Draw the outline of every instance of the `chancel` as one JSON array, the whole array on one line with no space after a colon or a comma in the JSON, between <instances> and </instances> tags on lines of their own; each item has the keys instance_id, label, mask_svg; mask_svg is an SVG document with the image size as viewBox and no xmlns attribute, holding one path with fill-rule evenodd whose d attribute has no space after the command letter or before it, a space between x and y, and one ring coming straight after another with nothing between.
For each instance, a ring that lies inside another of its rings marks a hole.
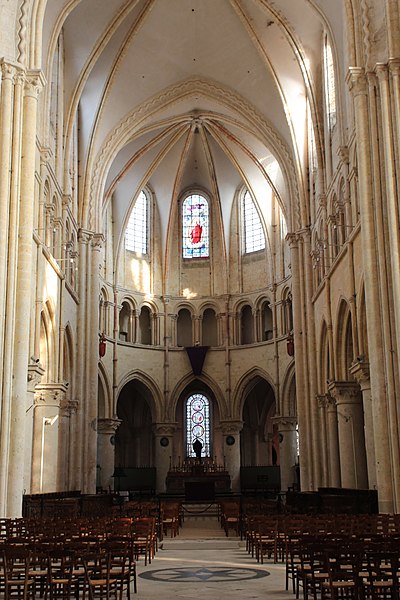
<instances>
[{"instance_id":1,"label":"chancel","mask_svg":"<svg viewBox=\"0 0 400 600\"><path fill-rule=\"evenodd\" d=\"M271 502L355 507L360 498L381 513L400 513L399 360L400 321L399 148L400 144L399 3L392 0L74 0L0 0L0 391L0 516L17 518L29 507L57 506L54 494L69 501L69 510L99 502L112 510L113 491L125 491L125 497L178 495L192 497L208 488L207 497L261 496Z\"/></svg>"}]
</instances>

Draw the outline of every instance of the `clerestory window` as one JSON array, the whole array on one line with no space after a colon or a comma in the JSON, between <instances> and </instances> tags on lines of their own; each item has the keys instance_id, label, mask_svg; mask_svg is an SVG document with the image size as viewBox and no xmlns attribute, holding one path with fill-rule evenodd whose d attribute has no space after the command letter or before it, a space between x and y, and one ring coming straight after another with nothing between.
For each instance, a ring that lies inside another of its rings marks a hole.
<instances>
[{"instance_id":1,"label":"clerestory window","mask_svg":"<svg viewBox=\"0 0 400 600\"><path fill-rule=\"evenodd\" d=\"M243 219L244 251L246 254L265 249L265 235L259 213L253 200L249 192L247 190L243 197L243 203L242 207Z\"/></svg>"},{"instance_id":2,"label":"clerestory window","mask_svg":"<svg viewBox=\"0 0 400 600\"><path fill-rule=\"evenodd\" d=\"M191 259L196 258L209 258L209 205L207 200L204 196L197 194L191 194L185 198L182 204L182 236L183 258Z\"/></svg>"},{"instance_id":3,"label":"clerestory window","mask_svg":"<svg viewBox=\"0 0 400 600\"><path fill-rule=\"evenodd\" d=\"M145 256L148 252L148 229L149 221L148 198L144 191L142 190L139 195L131 212L125 235L125 249Z\"/></svg>"},{"instance_id":4,"label":"clerestory window","mask_svg":"<svg viewBox=\"0 0 400 600\"><path fill-rule=\"evenodd\" d=\"M332 130L336 123L336 92L335 75L332 48L327 36L325 37L324 54L324 68L325 90L325 100L329 130Z\"/></svg>"}]
</instances>

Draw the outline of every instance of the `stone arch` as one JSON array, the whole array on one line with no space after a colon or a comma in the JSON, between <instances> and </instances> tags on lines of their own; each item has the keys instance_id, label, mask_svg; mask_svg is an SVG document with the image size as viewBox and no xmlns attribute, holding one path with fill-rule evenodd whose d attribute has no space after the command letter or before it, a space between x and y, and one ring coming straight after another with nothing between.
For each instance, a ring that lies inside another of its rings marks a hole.
<instances>
[{"instance_id":1,"label":"stone arch","mask_svg":"<svg viewBox=\"0 0 400 600\"><path fill-rule=\"evenodd\" d=\"M213 304L209 303L202 309L201 314L201 345L204 345L213 347L220 345L219 339L218 324L218 314L217 310Z\"/></svg>"},{"instance_id":2,"label":"stone arch","mask_svg":"<svg viewBox=\"0 0 400 600\"><path fill-rule=\"evenodd\" d=\"M204 377L193 377L186 379L186 385L180 387L180 392L175 398L175 403L174 416L173 420L177 425L174 437L174 451L178 456L184 459L191 454L187 447L187 440L186 435L187 431L186 412L186 401L194 394L202 394L208 399L209 403L210 425L210 441L207 456L216 457L218 464L222 464L223 456L223 449L221 424L221 415L218 400L213 389L208 383Z\"/></svg>"},{"instance_id":3,"label":"stone arch","mask_svg":"<svg viewBox=\"0 0 400 600\"><path fill-rule=\"evenodd\" d=\"M352 315L350 307L348 303L345 299L342 299L339 304L336 329L336 346L335 350L336 364L336 378L345 381L354 379L349 370L354 358L354 342L352 334Z\"/></svg>"},{"instance_id":4,"label":"stone arch","mask_svg":"<svg viewBox=\"0 0 400 600\"><path fill-rule=\"evenodd\" d=\"M124 297L121 303L118 316L119 330L119 339L122 341L132 343L135 338L132 315L135 308L135 302L129 297Z\"/></svg>"},{"instance_id":5,"label":"stone arch","mask_svg":"<svg viewBox=\"0 0 400 600\"><path fill-rule=\"evenodd\" d=\"M257 330L256 341L268 341L273 339L275 327L273 312L271 308L271 300L267 295L263 294L255 302L256 315L257 319L256 328Z\"/></svg>"},{"instance_id":6,"label":"stone arch","mask_svg":"<svg viewBox=\"0 0 400 600\"><path fill-rule=\"evenodd\" d=\"M293 361L287 368L283 376L283 381L281 391L281 396L279 404L279 414L284 416L297 417L296 387L295 386L295 365Z\"/></svg>"},{"instance_id":7,"label":"stone arch","mask_svg":"<svg viewBox=\"0 0 400 600\"><path fill-rule=\"evenodd\" d=\"M66 394L67 399L75 397L75 379L73 375L75 371L75 358L73 350L74 346L74 338L72 328L70 324L71 323L67 323L64 334L63 355L63 373L62 378L64 383L69 385L67 389Z\"/></svg>"},{"instance_id":8,"label":"stone arch","mask_svg":"<svg viewBox=\"0 0 400 600\"><path fill-rule=\"evenodd\" d=\"M136 370L131 371L126 373L124 377L121 380L116 391L116 398L118 398L123 388L130 382L135 380L139 382L148 390L149 394L148 398L153 422L158 422L162 421L163 415L163 395L156 382L146 373ZM116 407L114 407L114 411L116 411Z\"/></svg>"},{"instance_id":9,"label":"stone arch","mask_svg":"<svg viewBox=\"0 0 400 600\"><path fill-rule=\"evenodd\" d=\"M363 360L369 360L369 347L368 343L367 322L366 305L365 290L365 286L364 281L362 281L358 295L359 300L358 305L358 345L359 351L362 356Z\"/></svg>"},{"instance_id":10,"label":"stone arch","mask_svg":"<svg viewBox=\"0 0 400 600\"><path fill-rule=\"evenodd\" d=\"M107 371L102 363L99 363L98 380L98 418L106 419L110 419L115 417L112 398L112 386L108 376Z\"/></svg>"},{"instance_id":11,"label":"stone arch","mask_svg":"<svg viewBox=\"0 0 400 600\"><path fill-rule=\"evenodd\" d=\"M56 359L56 342L54 312L51 301L47 299L41 312L40 321L40 362L45 370L45 373L41 383L55 381L56 369L57 362Z\"/></svg>"},{"instance_id":12,"label":"stone arch","mask_svg":"<svg viewBox=\"0 0 400 600\"><path fill-rule=\"evenodd\" d=\"M176 414L178 401L185 389L187 389L195 379L201 385L208 388L211 392L217 404L221 420L228 418L228 409L224 394L218 384L204 373L196 377L191 373L189 373L181 379L175 386L170 395L170 403L167 409L167 420L173 422L175 414Z\"/></svg>"},{"instance_id":13,"label":"stone arch","mask_svg":"<svg viewBox=\"0 0 400 600\"><path fill-rule=\"evenodd\" d=\"M328 383L332 375L332 371L330 347L328 329L325 319L323 319L320 332L319 350L317 355L319 359L317 367L319 376L319 389L321 393L327 392Z\"/></svg>"},{"instance_id":14,"label":"stone arch","mask_svg":"<svg viewBox=\"0 0 400 600\"><path fill-rule=\"evenodd\" d=\"M276 436L277 430L272 418L277 415L277 406L275 390L265 377L253 370L251 374L247 372L246 383L242 388L242 406L240 415L242 423L242 429L240 438L241 444L241 466L274 465L279 464L279 443Z\"/></svg>"},{"instance_id":15,"label":"stone arch","mask_svg":"<svg viewBox=\"0 0 400 600\"><path fill-rule=\"evenodd\" d=\"M88 168L87 189L84 194L87 203L81 210L82 222L90 228L99 229L95 223L101 223L101 216L103 209L101 203L96 203L96 199L103 199L106 178L110 165L121 148L126 144L127 140L132 140L137 135L144 132L149 125L148 120L164 109L168 104L193 95L203 95L214 99L241 112L251 128L255 130L257 137L261 137L274 154L279 162L288 191L288 198L294 198L294 207L291 211L287 206L281 205L287 221L289 230L295 230L300 224L300 194L297 171L285 141L277 135L276 130L259 115L256 110L236 94L228 90L220 88L212 82L194 78L179 83L168 88L149 101L138 107L130 114L111 132L95 156L90 156ZM277 198L282 199L279 193L275 190ZM270 186L275 189L273 182L269 181Z\"/></svg>"},{"instance_id":16,"label":"stone arch","mask_svg":"<svg viewBox=\"0 0 400 600\"><path fill-rule=\"evenodd\" d=\"M194 312L193 307L188 304L183 304L185 305L180 305L177 309L176 334L177 346L185 347L193 345L193 322Z\"/></svg>"},{"instance_id":17,"label":"stone arch","mask_svg":"<svg viewBox=\"0 0 400 600\"><path fill-rule=\"evenodd\" d=\"M116 414L120 422L115 437L115 464L127 468L154 466L155 459L153 434L154 420L154 400L150 388L140 378L134 377L128 380L119 390L117 397Z\"/></svg>"},{"instance_id":18,"label":"stone arch","mask_svg":"<svg viewBox=\"0 0 400 600\"><path fill-rule=\"evenodd\" d=\"M246 393L251 385L257 378L265 380L271 387L276 399L276 390L271 378L267 372L258 367L254 367L242 375L232 392L232 418L240 420L243 410Z\"/></svg>"}]
</instances>

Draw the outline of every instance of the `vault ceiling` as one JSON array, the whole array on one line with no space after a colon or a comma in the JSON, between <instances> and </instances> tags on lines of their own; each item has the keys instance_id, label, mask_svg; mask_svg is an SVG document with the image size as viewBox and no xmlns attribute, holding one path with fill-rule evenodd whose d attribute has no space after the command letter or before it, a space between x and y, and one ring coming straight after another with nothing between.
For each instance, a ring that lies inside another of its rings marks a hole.
<instances>
[{"instance_id":1,"label":"vault ceiling","mask_svg":"<svg viewBox=\"0 0 400 600\"><path fill-rule=\"evenodd\" d=\"M164 243L171 209L184 190L192 186L208 191L220 201L226 238L235 191L243 184L249 187L261 207L273 191L279 199L290 228L293 220L293 190L288 183L291 174L295 176L300 194L305 164L306 98L315 109L315 82L320 79L322 36L324 28L339 27L341 8L320 0L134 0L52 0L47 7L44 27L43 62L50 74L55 43L62 27L65 71L64 118L65 139L68 145L78 109L80 129L80 157L82 190L87 190L94 172L99 171L98 184L103 208L113 201L116 234L122 232L131 204L146 183L155 193L161 219ZM316 110L313 115L317 127L319 114ZM327 21L324 17L324 10L331 12Z\"/></svg>"}]
</instances>

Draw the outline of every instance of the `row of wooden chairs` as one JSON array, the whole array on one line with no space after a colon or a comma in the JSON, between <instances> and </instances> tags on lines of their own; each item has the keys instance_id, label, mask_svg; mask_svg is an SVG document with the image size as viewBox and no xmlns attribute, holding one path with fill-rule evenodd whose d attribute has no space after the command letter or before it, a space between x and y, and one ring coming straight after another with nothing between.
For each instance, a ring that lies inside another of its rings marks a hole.
<instances>
[{"instance_id":1,"label":"row of wooden chairs","mask_svg":"<svg viewBox=\"0 0 400 600\"><path fill-rule=\"evenodd\" d=\"M29 598L42 597L52 600L56 598L80 598L92 600L99 598L106 600L121 600L124 593L130 598L130 586L133 579L135 592L137 591L136 582L136 568L128 542L121 540L103 543L96 551L68 546L56 545L38 553L28 544L4 544L0 552L0 588L6 599L16 598L25 600Z\"/></svg>"},{"instance_id":2,"label":"row of wooden chairs","mask_svg":"<svg viewBox=\"0 0 400 600\"><path fill-rule=\"evenodd\" d=\"M137 592L136 561L143 557L145 566L153 560L158 547L155 517L93 519L78 517L69 519L11 519L1 523L0 548L1 565L0 588L7 590L6 598L25 598L32 597L32 589L40 591L40 598L45 593L46 598L59 597L69 597L72 588L74 596L91 598L97 596L107 598L121 597L124 589L129 599L131 582ZM74 562L72 577L61 577L61 581L53 582L52 576L54 564L51 559L53 555L60 565L71 570ZM24 564L30 564L25 570L26 576L11 577L14 567L14 562L22 568ZM18 560L13 558L19 551L22 555ZM109 563L109 574L104 570ZM95 573L106 573L104 577ZM54 596L55 589L59 595Z\"/></svg>"}]
</instances>

